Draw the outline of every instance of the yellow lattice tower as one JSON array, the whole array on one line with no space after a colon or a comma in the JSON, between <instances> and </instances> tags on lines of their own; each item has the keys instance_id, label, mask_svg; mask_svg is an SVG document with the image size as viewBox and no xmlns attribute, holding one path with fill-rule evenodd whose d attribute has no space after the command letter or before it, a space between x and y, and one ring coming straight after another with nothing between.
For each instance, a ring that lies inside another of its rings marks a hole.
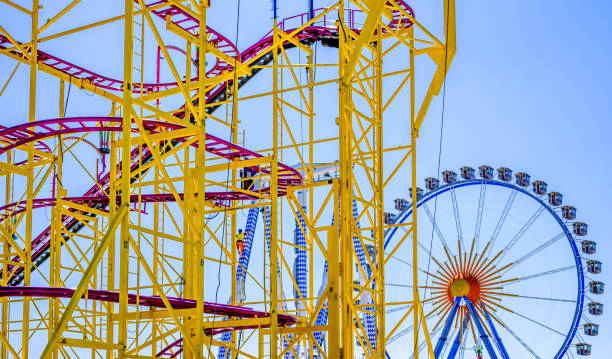
<instances>
[{"instance_id":1,"label":"yellow lattice tower","mask_svg":"<svg viewBox=\"0 0 612 359\"><path fill-rule=\"evenodd\" d=\"M342 1L299 17L299 24L275 20L273 29L257 45L241 53L232 42L206 25L207 1L125 1L125 12L119 16L47 36L41 34L59 19L68 19L79 0L68 3L40 28L38 0L33 0L31 10L8 0L1 3L31 18L31 39L17 39L0 26L0 52L12 61L30 66L28 123L0 129L0 173L5 191L2 213L2 339L1 357L95 357L118 358L185 357L325 357L385 357L385 342L412 315L414 327L425 326L414 275L414 296L401 303L387 303L384 291L384 265L397 248L384 248L384 193L398 173L412 173L413 209L416 205L416 138L432 99L439 92L455 52L454 0L445 1L445 41L439 40L415 19L411 8L402 1ZM71 36L86 36L85 30L124 20L123 79L115 80L38 50L38 43ZM65 118L66 83L95 94L111 111L96 117ZM58 120L36 121L37 75L42 72L60 79ZM255 229L246 234L249 248L261 245L262 260L250 264L236 245L241 210L252 210L253 219L261 208L266 233L254 242ZM320 133L317 112L331 111L315 102L315 89L337 86L337 133ZM415 56L429 55L436 68L422 103L416 101ZM148 65L143 56L156 47L173 78L169 83L144 83ZM402 147L387 147L382 134L409 118L411 141ZM238 118L249 101L265 101L272 115L259 122L241 124ZM108 140L94 149L109 166L91 173L92 160L82 153L101 132ZM238 90L259 72L271 72L271 90ZM338 48L338 63L316 63L316 42ZM387 118L384 111L398 101L409 104L409 115L402 119ZM177 49L186 55L185 65L176 63L165 40L177 37L185 44ZM388 71L382 63L403 51L409 58L409 66ZM255 149L247 149L238 136L241 126L254 135L264 132ZM400 322L385 323L386 309L409 304ZM413 223L399 245L416 247L417 229ZM292 224L304 238L304 245L286 241ZM308 131L299 139L295 114L308 120ZM317 81L315 69L334 69L335 75ZM292 269L297 250L306 258L302 269ZM328 163L328 145L338 149L338 162ZM78 183L84 178L94 186L83 195ZM220 278L230 301L218 297ZM51 217L46 223L39 214L51 207ZM387 168L382 165L390 155L399 160ZM220 128L230 132L227 140L215 135ZM304 55L306 63L297 62L291 51ZM391 79L401 79L395 89L387 83ZM290 168L284 162L297 159L299 164ZM308 72L305 81L300 78L302 68ZM46 199L43 192L50 187L52 195ZM415 329L415 348L419 342L419 331Z\"/></svg>"}]
</instances>

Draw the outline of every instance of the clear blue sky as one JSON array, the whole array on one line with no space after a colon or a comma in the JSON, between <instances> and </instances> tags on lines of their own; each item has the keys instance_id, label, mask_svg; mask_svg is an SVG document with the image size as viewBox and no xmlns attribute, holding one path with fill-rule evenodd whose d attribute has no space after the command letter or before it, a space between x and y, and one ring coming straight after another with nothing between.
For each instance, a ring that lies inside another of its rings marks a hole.
<instances>
[{"instance_id":1,"label":"clear blue sky","mask_svg":"<svg viewBox=\"0 0 612 359\"><path fill-rule=\"evenodd\" d=\"M602 0L580 1L457 1L457 54L447 77L441 169L456 169L464 165L490 164L495 167L505 166L530 173L535 178L547 181L551 189L563 192L566 202L577 206L579 219L589 223L590 238L599 244L597 257L604 262L604 273L598 276L605 282L612 283L605 258L612 253L611 240L612 226L610 207L611 202L612 154L611 96L612 71L610 66L612 53L610 22L612 3ZM71 38L42 44L44 50L100 73L121 77L121 42L114 41L122 31L122 24L107 26L101 35L88 34L86 43ZM421 132L419 155L419 177L436 176L442 98L437 97L433 103ZM251 0L242 2L240 48L244 49L271 28L270 0ZM5 114L0 123L6 126L26 121L27 70L22 66L0 102ZM122 1L102 5L86 0L75 8L70 22L59 22L50 29L50 33L118 14L122 9ZM209 24L229 38L234 39L235 1L213 0L213 8L209 13ZM416 0L410 3L422 23L439 35L442 31L442 1ZM42 75L38 91L40 99L37 118L42 119L56 116L56 95L46 96L47 91L56 91L58 81ZM94 103L86 94L73 91L68 115L87 115L107 113L108 103ZM0 24L22 41L28 38L28 25L18 13L0 3ZM608 305L597 322L603 324L601 336L590 340L594 346L593 358L606 358L612 346L609 342ZM306 1L280 0L280 18L306 10ZM14 62L0 57L0 81L8 78ZM44 3L42 18L53 15L61 5ZM317 7L326 5L328 0L314 2ZM597 298L607 305L607 295Z\"/></svg>"}]
</instances>

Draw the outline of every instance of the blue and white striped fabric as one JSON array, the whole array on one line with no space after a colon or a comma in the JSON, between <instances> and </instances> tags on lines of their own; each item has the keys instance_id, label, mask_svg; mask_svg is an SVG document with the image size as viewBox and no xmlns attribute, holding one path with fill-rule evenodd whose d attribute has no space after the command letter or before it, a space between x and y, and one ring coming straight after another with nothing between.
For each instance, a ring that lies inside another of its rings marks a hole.
<instances>
[{"instance_id":1,"label":"blue and white striped fabric","mask_svg":"<svg viewBox=\"0 0 612 359\"><path fill-rule=\"evenodd\" d=\"M365 324L369 342L370 342L374 350L376 349L376 336L377 332L376 327L376 319L374 314L375 306L366 306L365 310L371 313L365 313ZM371 276L371 270L368 270L368 262L365 256L364 250L357 235L353 235L353 240L354 248L359 261L367 276ZM357 219L358 215L357 203L354 199L352 209L354 219ZM362 304L372 304L373 302L371 296L365 294L362 298L367 302ZM356 223L356 227L360 228L359 220ZM365 278L366 282L370 278Z\"/></svg>"},{"instance_id":2,"label":"blue and white striped fabric","mask_svg":"<svg viewBox=\"0 0 612 359\"><path fill-rule=\"evenodd\" d=\"M259 208L255 207L250 209L248 214L245 228L244 243L244 249L243 254L239 259L240 266L238 266L236 278L237 294L237 302L241 303L244 302L244 295L245 269L248 269L250 256L253 245L254 234L256 229L257 221L259 213ZM225 359L231 357L231 351L224 347L220 347L219 350L218 359ZM229 342L233 333L229 332L222 333L221 342ZM229 301L231 304L231 296Z\"/></svg>"},{"instance_id":3,"label":"blue and white striped fabric","mask_svg":"<svg viewBox=\"0 0 612 359\"><path fill-rule=\"evenodd\" d=\"M244 246L243 254L239 259L240 266L237 269L237 279L236 277L238 291L237 295L240 302L244 302L244 283L246 275L245 269L248 269L251 251L253 246L253 241L259 212L259 208L251 208L248 213L246 227L245 225Z\"/></svg>"},{"instance_id":4,"label":"blue and white striped fabric","mask_svg":"<svg viewBox=\"0 0 612 359\"><path fill-rule=\"evenodd\" d=\"M268 256L269 259L270 257L270 253L271 247L270 249L271 242L270 244L271 236L271 214L270 207L266 206L264 210L264 232L266 241L266 245ZM277 274L280 278L280 267L277 261Z\"/></svg>"},{"instance_id":5,"label":"blue and white striped fabric","mask_svg":"<svg viewBox=\"0 0 612 359\"><path fill-rule=\"evenodd\" d=\"M327 325L328 315L327 300L323 305L324 307L320 309L316 319L315 318L314 326L318 326ZM327 285L328 266L328 262L325 260L324 267L323 278L324 278L321 289L319 293L319 297L323 295L323 291ZM318 344L323 348L323 332L315 332L314 337ZM318 353L318 348L314 344L313 349L313 353ZM333 219L332 224L333 226Z\"/></svg>"},{"instance_id":6,"label":"blue and white striped fabric","mask_svg":"<svg viewBox=\"0 0 612 359\"><path fill-rule=\"evenodd\" d=\"M294 290L294 298L299 299L308 297L308 290L307 279L308 275L307 262L307 250L303 249L308 247L305 238L306 226L304 221L300 212L298 212L298 218L296 219L296 223L294 239L294 243L297 247L295 249L296 256L295 260L294 273L299 290ZM295 306L299 313L300 309L304 309L302 301L296 301ZM302 206L303 210L306 211L306 206Z\"/></svg>"},{"instance_id":7,"label":"blue and white striped fabric","mask_svg":"<svg viewBox=\"0 0 612 359\"><path fill-rule=\"evenodd\" d=\"M271 237L271 214L270 207L266 206L264 209L264 232L266 240L266 245L268 256L271 262L270 250L271 244ZM287 352L284 356L285 359L290 359L294 356L290 353L292 352ZM287 340L283 336L283 349L287 348L288 344ZM280 274L281 270L277 261L277 274L280 283ZM283 302L282 307L283 311L287 311L287 307L285 302ZM289 334L289 341L292 341L292 336ZM284 298L284 293L281 292L281 298Z\"/></svg>"}]
</instances>

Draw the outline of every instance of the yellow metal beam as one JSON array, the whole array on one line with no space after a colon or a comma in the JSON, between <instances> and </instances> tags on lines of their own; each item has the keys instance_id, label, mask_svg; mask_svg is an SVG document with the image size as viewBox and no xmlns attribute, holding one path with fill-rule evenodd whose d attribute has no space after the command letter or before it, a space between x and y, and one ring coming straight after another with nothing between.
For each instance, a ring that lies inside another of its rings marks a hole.
<instances>
[{"instance_id":1,"label":"yellow metal beam","mask_svg":"<svg viewBox=\"0 0 612 359\"><path fill-rule=\"evenodd\" d=\"M31 55L23 48L21 44L14 39L0 24L0 33L4 34L9 41L20 51L23 56L27 61L31 61L32 59L32 55Z\"/></svg>"},{"instance_id":2,"label":"yellow metal beam","mask_svg":"<svg viewBox=\"0 0 612 359\"><path fill-rule=\"evenodd\" d=\"M112 234L113 234L119 223L126 215L127 210L129 206L123 204L115 215L111 220L107 231L98 246L91 259L76 288L73 295L65 308L58 325L51 336L41 355L41 358L48 358L52 351L58 343L60 338L79 302L85 293L87 289L89 281L102 257L105 252Z\"/></svg>"},{"instance_id":3,"label":"yellow metal beam","mask_svg":"<svg viewBox=\"0 0 612 359\"><path fill-rule=\"evenodd\" d=\"M370 1L367 17L358 38L355 43L350 45L350 56L345 64L342 76L342 81L348 84L353 74L357 62L361 55L362 50L366 44L370 42L381 16L385 2L383 1ZM346 31L343 21L339 23L342 28L342 31Z\"/></svg>"},{"instance_id":4,"label":"yellow metal beam","mask_svg":"<svg viewBox=\"0 0 612 359\"><path fill-rule=\"evenodd\" d=\"M22 62L17 62L17 64L7 80L5 84L0 92L0 96L2 96L2 95L8 86L11 80L19 67L21 63Z\"/></svg>"},{"instance_id":5,"label":"yellow metal beam","mask_svg":"<svg viewBox=\"0 0 612 359\"><path fill-rule=\"evenodd\" d=\"M0 2L4 3L10 6L27 14L28 15L32 15L32 11L29 10L9 0L0 0Z\"/></svg>"},{"instance_id":6,"label":"yellow metal beam","mask_svg":"<svg viewBox=\"0 0 612 359\"><path fill-rule=\"evenodd\" d=\"M45 23L38 31L40 34L52 24L64 15L75 6L82 1L80 0L73 0L73 1Z\"/></svg>"},{"instance_id":7,"label":"yellow metal beam","mask_svg":"<svg viewBox=\"0 0 612 359\"><path fill-rule=\"evenodd\" d=\"M88 348L95 349L109 349L113 350L122 349L122 346L118 344L113 344L105 342L78 339L68 338L61 338L58 343L60 345L64 345L72 347Z\"/></svg>"}]
</instances>

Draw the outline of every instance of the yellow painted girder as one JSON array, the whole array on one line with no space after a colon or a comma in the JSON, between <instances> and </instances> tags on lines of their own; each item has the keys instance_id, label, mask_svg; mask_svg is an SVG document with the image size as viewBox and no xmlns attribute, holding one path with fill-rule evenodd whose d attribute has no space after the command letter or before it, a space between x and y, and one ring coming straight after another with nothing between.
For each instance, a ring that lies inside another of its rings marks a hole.
<instances>
[{"instance_id":1,"label":"yellow painted girder","mask_svg":"<svg viewBox=\"0 0 612 359\"><path fill-rule=\"evenodd\" d=\"M19 166L17 166L3 162L0 161L0 170L3 170L0 173L5 174L13 173L16 174L26 177L32 172L26 168Z\"/></svg>"},{"instance_id":2,"label":"yellow painted girder","mask_svg":"<svg viewBox=\"0 0 612 359\"><path fill-rule=\"evenodd\" d=\"M70 318L78 303L88 287L89 281L105 251L114 232L127 210L127 205L122 205L110 222L109 227L96 250L75 291L64 311L60 320L56 328L50 337L49 340L42 353L41 358L48 358L51 353L50 353L56 346L59 338L66 327Z\"/></svg>"},{"instance_id":3,"label":"yellow painted girder","mask_svg":"<svg viewBox=\"0 0 612 359\"><path fill-rule=\"evenodd\" d=\"M29 10L9 0L0 0L0 2L4 3L27 14L32 16L32 12Z\"/></svg>"},{"instance_id":4,"label":"yellow painted girder","mask_svg":"<svg viewBox=\"0 0 612 359\"><path fill-rule=\"evenodd\" d=\"M38 29L39 34L43 32L46 29L52 24L64 15L71 9L79 3L82 1L80 0L73 0L72 2L65 7L59 12L54 16L47 21L43 26Z\"/></svg>"},{"instance_id":5,"label":"yellow painted girder","mask_svg":"<svg viewBox=\"0 0 612 359\"><path fill-rule=\"evenodd\" d=\"M110 349L114 350L123 348L122 345L105 342L99 341L86 340L69 338L63 338L58 341L58 345L68 346L73 347L87 348L96 349Z\"/></svg>"}]
</instances>

